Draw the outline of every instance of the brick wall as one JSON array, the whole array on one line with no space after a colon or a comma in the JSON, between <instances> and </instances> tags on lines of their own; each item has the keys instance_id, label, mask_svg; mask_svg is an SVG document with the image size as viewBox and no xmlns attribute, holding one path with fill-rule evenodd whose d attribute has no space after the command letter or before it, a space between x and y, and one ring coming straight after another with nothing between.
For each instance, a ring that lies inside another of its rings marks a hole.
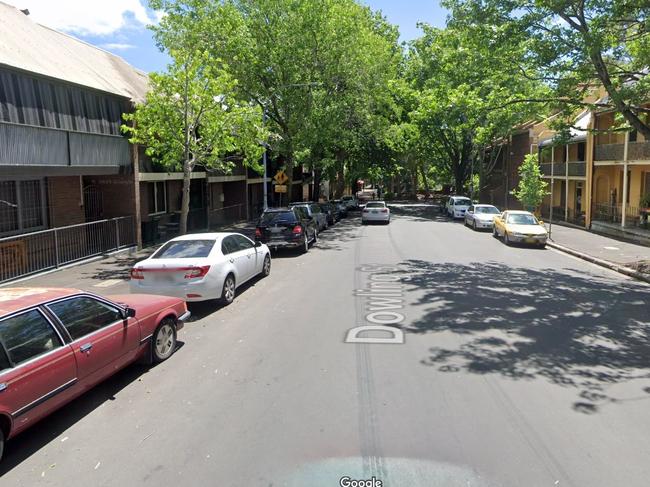
<instances>
[{"instance_id":1,"label":"brick wall","mask_svg":"<svg viewBox=\"0 0 650 487\"><path fill-rule=\"evenodd\" d=\"M135 213L135 205L134 184L131 176L121 175L110 175L106 176L100 176L84 177L84 186L93 184L102 195L102 219L134 215Z\"/></svg>"},{"instance_id":2,"label":"brick wall","mask_svg":"<svg viewBox=\"0 0 650 487\"><path fill-rule=\"evenodd\" d=\"M49 227L58 227L81 223L85 222L85 216L83 202L82 186L80 177L76 176L67 176L63 177L51 177L47 179L48 185Z\"/></svg>"}]
</instances>

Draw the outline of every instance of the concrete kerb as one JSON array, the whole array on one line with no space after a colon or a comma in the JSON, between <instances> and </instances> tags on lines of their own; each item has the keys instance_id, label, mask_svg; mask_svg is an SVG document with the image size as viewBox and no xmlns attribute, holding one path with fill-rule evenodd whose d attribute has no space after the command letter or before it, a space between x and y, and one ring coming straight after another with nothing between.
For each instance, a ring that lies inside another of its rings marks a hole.
<instances>
[{"instance_id":1,"label":"concrete kerb","mask_svg":"<svg viewBox=\"0 0 650 487\"><path fill-rule=\"evenodd\" d=\"M581 259L600 266L628 276L632 277L650 284L650 276L627 267L586 254L587 253L580 252L548 240L547 242L547 246Z\"/></svg>"}]
</instances>

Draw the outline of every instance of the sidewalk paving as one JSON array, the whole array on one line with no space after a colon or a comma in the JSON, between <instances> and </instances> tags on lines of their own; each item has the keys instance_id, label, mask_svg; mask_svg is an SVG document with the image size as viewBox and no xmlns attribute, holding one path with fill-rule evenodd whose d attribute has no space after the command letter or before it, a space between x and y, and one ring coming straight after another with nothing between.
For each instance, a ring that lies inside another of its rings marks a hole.
<instances>
[{"instance_id":1,"label":"sidewalk paving","mask_svg":"<svg viewBox=\"0 0 650 487\"><path fill-rule=\"evenodd\" d=\"M128 294L128 280L130 270L136 262L146 258L164 242L161 242L138 251L123 251L107 256L101 256L85 263L76 264L0 285L0 287L24 287L28 286L73 288L101 294ZM222 227L214 232L239 232L254 239L255 222L243 222Z\"/></svg>"},{"instance_id":2,"label":"sidewalk paving","mask_svg":"<svg viewBox=\"0 0 650 487\"><path fill-rule=\"evenodd\" d=\"M607 262L650 274L650 247L623 241L603 236L577 228L554 224L552 230L550 244L556 244L579 253ZM548 230L549 225L545 224Z\"/></svg>"}]
</instances>

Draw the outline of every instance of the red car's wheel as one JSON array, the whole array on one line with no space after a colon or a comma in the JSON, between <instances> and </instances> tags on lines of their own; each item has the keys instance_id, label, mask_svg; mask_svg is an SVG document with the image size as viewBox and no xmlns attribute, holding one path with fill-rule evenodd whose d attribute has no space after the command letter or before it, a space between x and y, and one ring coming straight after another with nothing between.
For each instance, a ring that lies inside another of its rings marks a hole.
<instances>
[{"instance_id":1,"label":"red car's wheel","mask_svg":"<svg viewBox=\"0 0 650 487\"><path fill-rule=\"evenodd\" d=\"M171 356L176 348L177 342L176 324L174 318L169 317L162 320L162 321L157 328L152 338L153 358L156 363L164 361Z\"/></svg>"}]
</instances>

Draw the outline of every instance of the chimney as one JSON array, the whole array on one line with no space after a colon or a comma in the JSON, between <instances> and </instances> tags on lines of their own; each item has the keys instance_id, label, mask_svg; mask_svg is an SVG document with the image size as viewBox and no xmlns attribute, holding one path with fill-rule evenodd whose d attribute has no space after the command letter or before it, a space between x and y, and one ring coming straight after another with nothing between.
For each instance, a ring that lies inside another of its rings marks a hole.
<instances>
[{"instance_id":1,"label":"chimney","mask_svg":"<svg viewBox=\"0 0 650 487\"><path fill-rule=\"evenodd\" d=\"M27 16L31 15L30 14L29 9L25 8L27 9L21 9L20 11Z\"/></svg>"}]
</instances>

